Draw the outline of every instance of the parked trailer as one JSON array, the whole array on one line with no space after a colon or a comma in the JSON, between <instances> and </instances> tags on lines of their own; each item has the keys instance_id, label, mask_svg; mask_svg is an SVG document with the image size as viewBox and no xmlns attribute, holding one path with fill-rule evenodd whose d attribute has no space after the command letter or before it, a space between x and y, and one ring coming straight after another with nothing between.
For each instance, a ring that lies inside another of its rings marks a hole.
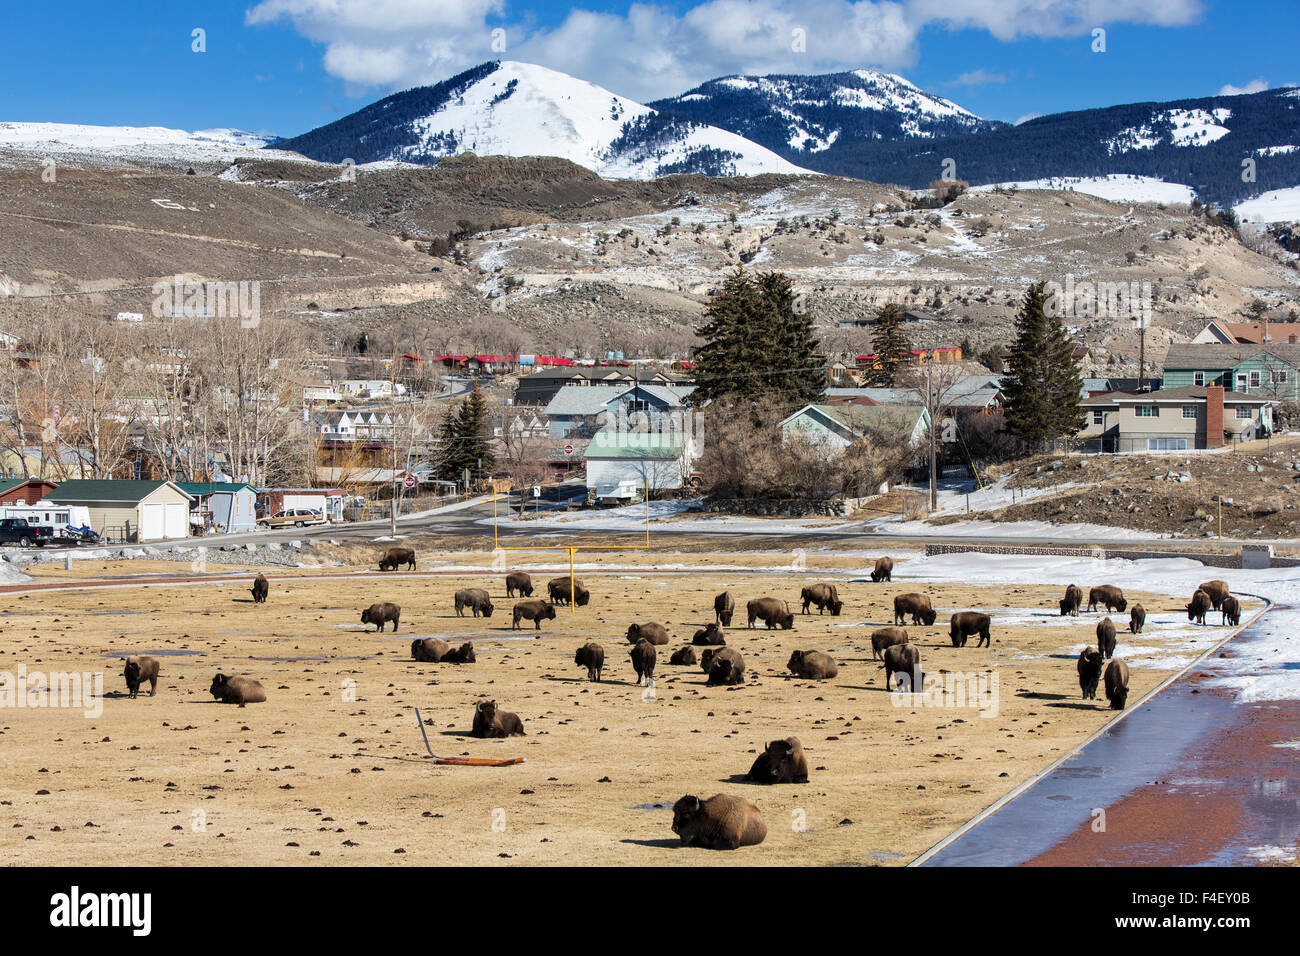
<instances>
[{"instance_id":1,"label":"parked trailer","mask_svg":"<svg viewBox=\"0 0 1300 956\"><path fill-rule=\"evenodd\" d=\"M52 537L57 540L70 543L96 540L97 536L91 528L89 510L86 506L60 505L47 501L41 501L31 505L21 503L10 505L0 505L0 520L7 518L23 518L31 526L49 529Z\"/></svg>"}]
</instances>

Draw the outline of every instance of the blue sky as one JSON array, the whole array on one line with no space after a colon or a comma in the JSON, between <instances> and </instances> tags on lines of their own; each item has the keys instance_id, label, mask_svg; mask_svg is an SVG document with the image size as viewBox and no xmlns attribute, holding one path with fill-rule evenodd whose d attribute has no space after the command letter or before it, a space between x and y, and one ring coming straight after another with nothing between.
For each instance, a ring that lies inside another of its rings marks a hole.
<instances>
[{"instance_id":1,"label":"blue sky","mask_svg":"<svg viewBox=\"0 0 1300 956\"><path fill-rule=\"evenodd\" d=\"M563 70L641 101L680 92L706 79L729 72L817 72L864 67L886 68L987 117L1012 121L1030 115L1121 103L1209 95L1226 86L1276 86L1300 82L1295 50L1300 34L1300 4L1279 0L1242 4L1209 0L1058 0L1045 15L1034 0L668 0L650 6L618 0L590 0L578 7L542 0L220 0L209 3L66 1L57 5L0 0L0 121L38 121L201 128L225 126L290 136L336 118L396 89L436 81L489 58L516 58ZM1106 52L1091 52L1093 27L1106 29ZM205 30L206 52L192 52L192 29ZM792 50L792 29L804 30L805 50Z\"/></svg>"}]
</instances>

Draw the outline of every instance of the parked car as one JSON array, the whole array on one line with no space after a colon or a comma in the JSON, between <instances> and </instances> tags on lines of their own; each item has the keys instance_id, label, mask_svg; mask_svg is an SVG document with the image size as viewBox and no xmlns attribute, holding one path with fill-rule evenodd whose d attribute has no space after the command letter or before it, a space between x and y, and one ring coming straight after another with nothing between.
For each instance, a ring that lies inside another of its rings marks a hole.
<instances>
[{"instance_id":1,"label":"parked car","mask_svg":"<svg viewBox=\"0 0 1300 956\"><path fill-rule=\"evenodd\" d=\"M21 547L42 546L53 541L53 529L29 524L25 518L6 518L0 520L0 544L17 545Z\"/></svg>"},{"instance_id":2,"label":"parked car","mask_svg":"<svg viewBox=\"0 0 1300 956\"><path fill-rule=\"evenodd\" d=\"M322 512L309 509L285 509L267 517L260 518L256 521L259 526L268 528L292 526L297 527L327 524L326 520Z\"/></svg>"}]
</instances>

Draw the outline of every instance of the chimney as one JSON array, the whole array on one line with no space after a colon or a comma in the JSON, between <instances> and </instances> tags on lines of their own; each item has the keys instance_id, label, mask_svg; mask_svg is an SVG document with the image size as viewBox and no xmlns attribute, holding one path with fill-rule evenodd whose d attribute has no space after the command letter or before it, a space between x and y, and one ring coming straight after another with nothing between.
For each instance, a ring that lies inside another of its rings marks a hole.
<instances>
[{"instance_id":1,"label":"chimney","mask_svg":"<svg viewBox=\"0 0 1300 956\"><path fill-rule=\"evenodd\" d=\"M1266 344L1272 340L1269 331L1269 322L1267 316L1261 316L1260 322L1261 334L1261 343Z\"/></svg>"},{"instance_id":2,"label":"chimney","mask_svg":"<svg viewBox=\"0 0 1300 956\"><path fill-rule=\"evenodd\" d=\"M1224 444L1224 388L1220 385L1214 385L1206 387L1206 418L1205 422L1206 434L1205 448L1209 449L1220 447Z\"/></svg>"},{"instance_id":3,"label":"chimney","mask_svg":"<svg viewBox=\"0 0 1300 956\"><path fill-rule=\"evenodd\" d=\"M1290 334L1288 337L1288 343L1293 345L1298 344L1297 339L1297 334Z\"/></svg>"}]
</instances>

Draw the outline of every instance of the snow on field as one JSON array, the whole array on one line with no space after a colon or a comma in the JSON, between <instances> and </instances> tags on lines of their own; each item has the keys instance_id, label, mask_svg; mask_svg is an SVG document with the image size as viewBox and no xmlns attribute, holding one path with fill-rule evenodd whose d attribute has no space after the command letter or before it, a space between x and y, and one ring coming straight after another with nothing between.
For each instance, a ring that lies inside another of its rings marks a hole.
<instances>
[{"instance_id":1,"label":"snow on field","mask_svg":"<svg viewBox=\"0 0 1300 956\"><path fill-rule=\"evenodd\" d=\"M722 515L684 517L691 503L680 501L651 502L650 520L657 523L657 530L689 531L745 531L756 534L816 530L834 530L847 528L850 523L840 519L797 519L779 520ZM644 504L610 508L595 512L566 513L562 512L544 513L539 517L513 515L499 517L499 523L517 528L525 525L541 529L585 530L614 532L634 532L644 530L646 510ZM494 519L484 518L476 523L491 525ZM665 519L671 520L669 526L663 523Z\"/></svg>"},{"instance_id":2,"label":"snow on field","mask_svg":"<svg viewBox=\"0 0 1300 956\"><path fill-rule=\"evenodd\" d=\"M1150 177L1126 174L1111 174L1100 177L1054 177L1036 180L984 185L972 188L974 193L991 191L998 186L1028 190L1057 190L1078 192L1115 202L1190 204L1195 197L1194 190L1183 184L1167 182Z\"/></svg>"},{"instance_id":3,"label":"snow on field","mask_svg":"<svg viewBox=\"0 0 1300 956\"><path fill-rule=\"evenodd\" d=\"M924 521L905 521L877 520L871 524L872 529L881 533L912 536L995 537L1019 537L1068 540L1101 538L1109 540L1140 539L1170 536L1139 530L1113 527L1087 523L1057 524L1035 521L1002 522L973 520L935 526Z\"/></svg>"},{"instance_id":4,"label":"snow on field","mask_svg":"<svg viewBox=\"0 0 1300 956\"><path fill-rule=\"evenodd\" d=\"M1294 186L1263 193L1255 198L1243 201L1233 207L1240 221L1245 222L1259 222L1263 223L1300 221L1300 186Z\"/></svg>"},{"instance_id":5,"label":"snow on field","mask_svg":"<svg viewBox=\"0 0 1300 956\"><path fill-rule=\"evenodd\" d=\"M272 137L230 129L188 131L159 127L100 126L50 123L0 123L0 151L12 151L40 157L75 158L90 161L104 161L121 158L147 162L231 162L236 158L253 155L267 160L279 158L305 162L304 158L295 153L263 149Z\"/></svg>"}]
</instances>

